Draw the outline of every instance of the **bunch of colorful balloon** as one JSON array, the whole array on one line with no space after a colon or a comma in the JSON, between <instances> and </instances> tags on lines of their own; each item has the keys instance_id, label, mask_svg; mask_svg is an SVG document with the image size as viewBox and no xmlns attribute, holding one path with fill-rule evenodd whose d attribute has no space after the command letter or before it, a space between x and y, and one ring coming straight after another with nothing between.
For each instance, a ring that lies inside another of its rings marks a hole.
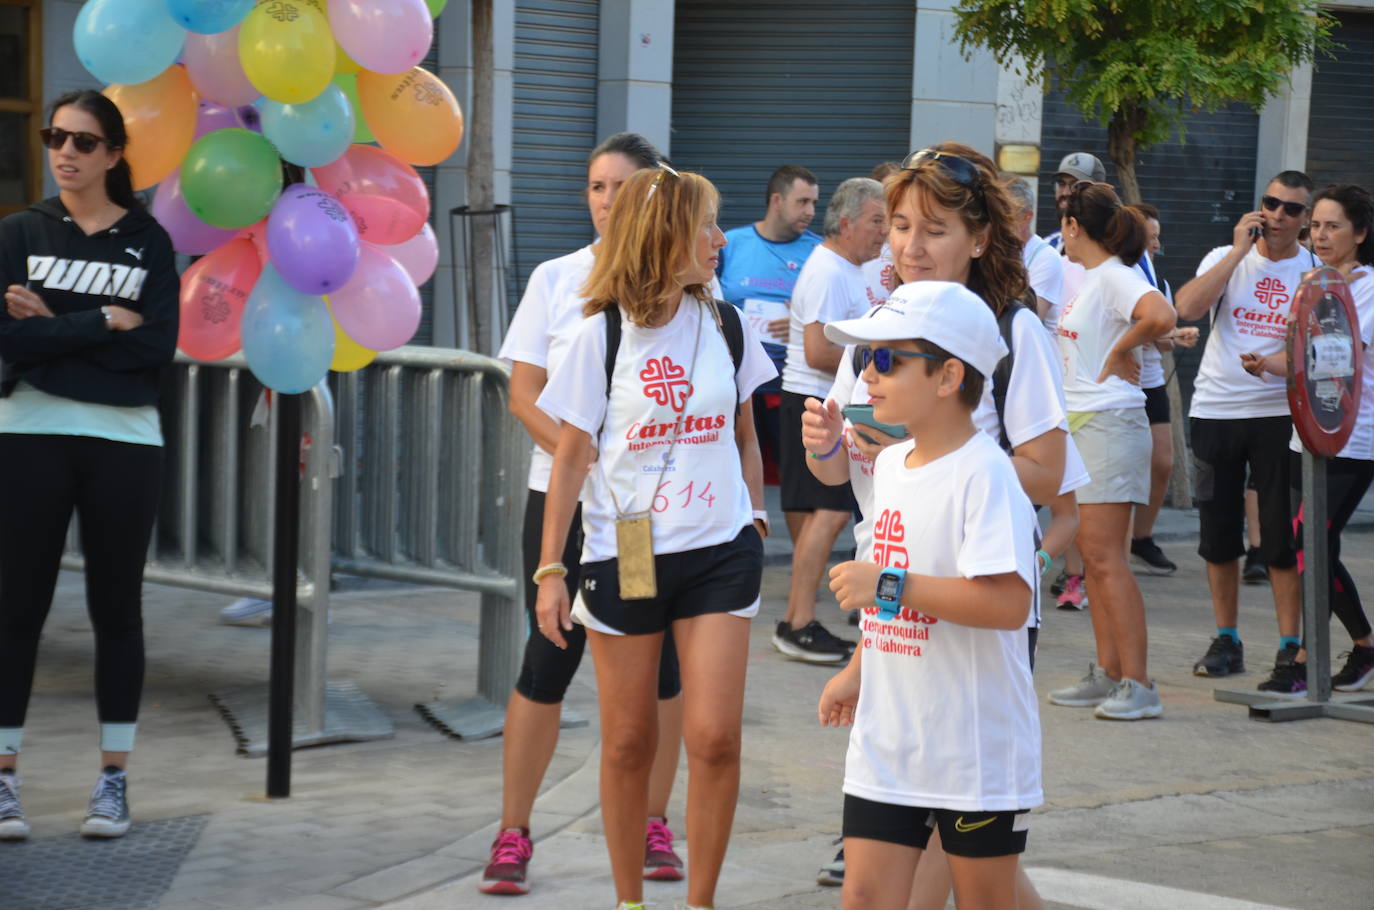
<instances>
[{"instance_id":1,"label":"bunch of colorful balloon","mask_svg":"<svg viewBox=\"0 0 1374 910\"><path fill-rule=\"evenodd\" d=\"M201 256L182 276L180 350L199 360L217 360L242 349L253 372L268 388L302 393L332 370L358 370L380 351L403 345L420 324L419 286L430 279L439 259L426 188L414 167L440 163L456 151L463 136L463 112L446 84L419 66L433 40L433 21L448 0L87 0L77 19L73 36L78 57L122 111L129 135L128 156L137 190L157 187L151 210L182 253ZM305 179L286 186L284 160Z\"/></svg>"}]
</instances>

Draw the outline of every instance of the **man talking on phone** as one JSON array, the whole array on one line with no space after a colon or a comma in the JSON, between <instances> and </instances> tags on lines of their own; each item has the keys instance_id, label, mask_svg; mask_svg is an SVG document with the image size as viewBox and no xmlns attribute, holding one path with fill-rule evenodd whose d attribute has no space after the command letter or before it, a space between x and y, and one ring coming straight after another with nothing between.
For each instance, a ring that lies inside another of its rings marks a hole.
<instances>
[{"instance_id":1,"label":"man talking on phone","mask_svg":"<svg viewBox=\"0 0 1374 910\"><path fill-rule=\"evenodd\" d=\"M1300 592L1289 505L1289 442L1292 426L1284 381L1247 373L1242 360L1284 351L1289 308L1304 273L1321 264L1315 255L1300 244L1309 222L1313 181L1300 171L1284 171L1269 181L1257 209L1242 216L1233 230L1233 244L1212 250L1200 263L1195 277L1178 291L1175 300L1179 321L1211 317L1212 323L1196 381L1190 410L1191 436L1196 470L1195 493L1200 519L1199 555L1205 559L1217 630L1206 653L1194 666L1195 675L1217 677L1246 672L1238 622L1239 559L1245 554L1244 501L1247 468L1258 494L1262 553L1267 560L1279 631L1278 667L1296 658L1300 644Z\"/></svg>"}]
</instances>

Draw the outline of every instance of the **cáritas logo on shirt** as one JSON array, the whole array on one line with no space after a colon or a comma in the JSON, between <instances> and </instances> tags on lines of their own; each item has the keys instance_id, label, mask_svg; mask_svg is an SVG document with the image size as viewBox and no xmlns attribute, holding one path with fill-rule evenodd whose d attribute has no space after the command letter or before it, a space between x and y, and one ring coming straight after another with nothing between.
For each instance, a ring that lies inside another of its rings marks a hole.
<instances>
[{"instance_id":1,"label":"c\u00e1ritas logo on shirt","mask_svg":"<svg viewBox=\"0 0 1374 910\"><path fill-rule=\"evenodd\" d=\"M661 358L650 358L639 375L644 384L643 391L646 396L661 406L670 406L674 412L682 412L692 390L692 386L683 367L673 362L671 357L665 356Z\"/></svg>"}]
</instances>

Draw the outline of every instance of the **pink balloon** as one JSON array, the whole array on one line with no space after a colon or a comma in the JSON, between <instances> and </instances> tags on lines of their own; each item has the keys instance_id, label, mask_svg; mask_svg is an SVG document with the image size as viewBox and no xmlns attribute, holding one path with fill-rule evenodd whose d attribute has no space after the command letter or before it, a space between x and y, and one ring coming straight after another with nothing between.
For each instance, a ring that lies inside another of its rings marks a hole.
<instances>
[{"instance_id":1,"label":"pink balloon","mask_svg":"<svg viewBox=\"0 0 1374 910\"><path fill-rule=\"evenodd\" d=\"M225 107L233 108L249 104L262 95L248 80L240 63L238 44L239 27L235 27L229 31L206 35L191 33L187 35L183 53L187 72L198 93L203 97Z\"/></svg>"},{"instance_id":2,"label":"pink balloon","mask_svg":"<svg viewBox=\"0 0 1374 910\"><path fill-rule=\"evenodd\" d=\"M204 361L218 360L231 355L241 347L240 324L245 304L263 268L250 241L233 239L189 267L181 279L178 347L188 356Z\"/></svg>"},{"instance_id":3,"label":"pink balloon","mask_svg":"<svg viewBox=\"0 0 1374 910\"><path fill-rule=\"evenodd\" d=\"M390 153L375 146L355 144L336 161L312 171L319 187L337 198L353 216L361 239L372 244L393 245L409 240L419 232L428 219L430 202L427 189L415 169Z\"/></svg>"},{"instance_id":4,"label":"pink balloon","mask_svg":"<svg viewBox=\"0 0 1374 910\"><path fill-rule=\"evenodd\" d=\"M418 291L404 268L381 249L368 243L360 243L358 264L351 279L342 287L329 296L329 303L338 324L347 336L362 346L374 350L389 350L403 345L413 337L420 323L421 305Z\"/></svg>"},{"instance_id":5,"label":"pink balloon","mask_svg":"<svg viewBox=\"0 0 1374 910\"><path fill-rule=\"evenodd\" d=\"M328 17L334 37L349 57L363 68L378 73L400 73L418 65L426 55L433 40L433 19L424 0L328 0Z\"/></svg>"},{"instance_id":6,"label":"pink balloon","mask_svg":"<svg viewBox=\"0 0 1374 910\"><path fill-rule=\"evenodd\" d=\"M198 140L208 133L227 128L242 128L243 124L235 110L231 108L223 107L212 102L201 100L195 129L194 140Z\"/></svg>"},{"instance_id":7,"label":"pink balloon","mask_svg":"<svg viewBox=\"0 0 1374 910\"><path fill-rule=\"evenodd\" d=\"M439 254L436 236L431 226L427 222L418 234L409 240L402 243L385 247L384 251L398 262L405 270L417 287L421 286L433 276L438 264Z\"/></svg>"},{"instance_id":8,"label":"pink balloon","mask_svg":"<svg viewBox=\"0 0 1374 910\"><path fill-rule=\"evenodd\" d=\"M198 219L188 208L181 193L178 169L159 184L151 207L151 213L168 233L176 251L190 255L201 255L216 249L234 237L236 232L213 227Z\"/></svg>"},{"instance_id":9,"label":"pink balloon","mask_svg":"<svg viewBox=\"0 0 1374 910\"><path fill-rule=\"evenodd\" d=\"M240 230L236 235L240 238L250 240L253 244L262 265L270 263L270 255L267 237L268 219L264 217L261 221Z\"/></svg>"}]
</instances>

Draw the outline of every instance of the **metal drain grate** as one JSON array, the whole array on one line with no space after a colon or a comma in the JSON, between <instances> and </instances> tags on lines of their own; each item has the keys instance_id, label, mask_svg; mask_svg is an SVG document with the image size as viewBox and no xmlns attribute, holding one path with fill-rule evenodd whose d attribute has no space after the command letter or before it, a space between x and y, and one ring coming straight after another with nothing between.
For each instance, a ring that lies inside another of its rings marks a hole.
<instances>
[{"instance_id":1,"label":"metal drain grate","mask_svg":"<svg viewBox=\"0 0 1374 910\"><path fill-rule=\"evenodd\" d=\"M85 840L75 833L53 837L35 838L19 843L0 843L0 881L4 894L0 904L8 910L151 910L167 890L210 817L199 815L149 822L136 822L125 837L111 840Z\"/></svg>"}]
</instances>

